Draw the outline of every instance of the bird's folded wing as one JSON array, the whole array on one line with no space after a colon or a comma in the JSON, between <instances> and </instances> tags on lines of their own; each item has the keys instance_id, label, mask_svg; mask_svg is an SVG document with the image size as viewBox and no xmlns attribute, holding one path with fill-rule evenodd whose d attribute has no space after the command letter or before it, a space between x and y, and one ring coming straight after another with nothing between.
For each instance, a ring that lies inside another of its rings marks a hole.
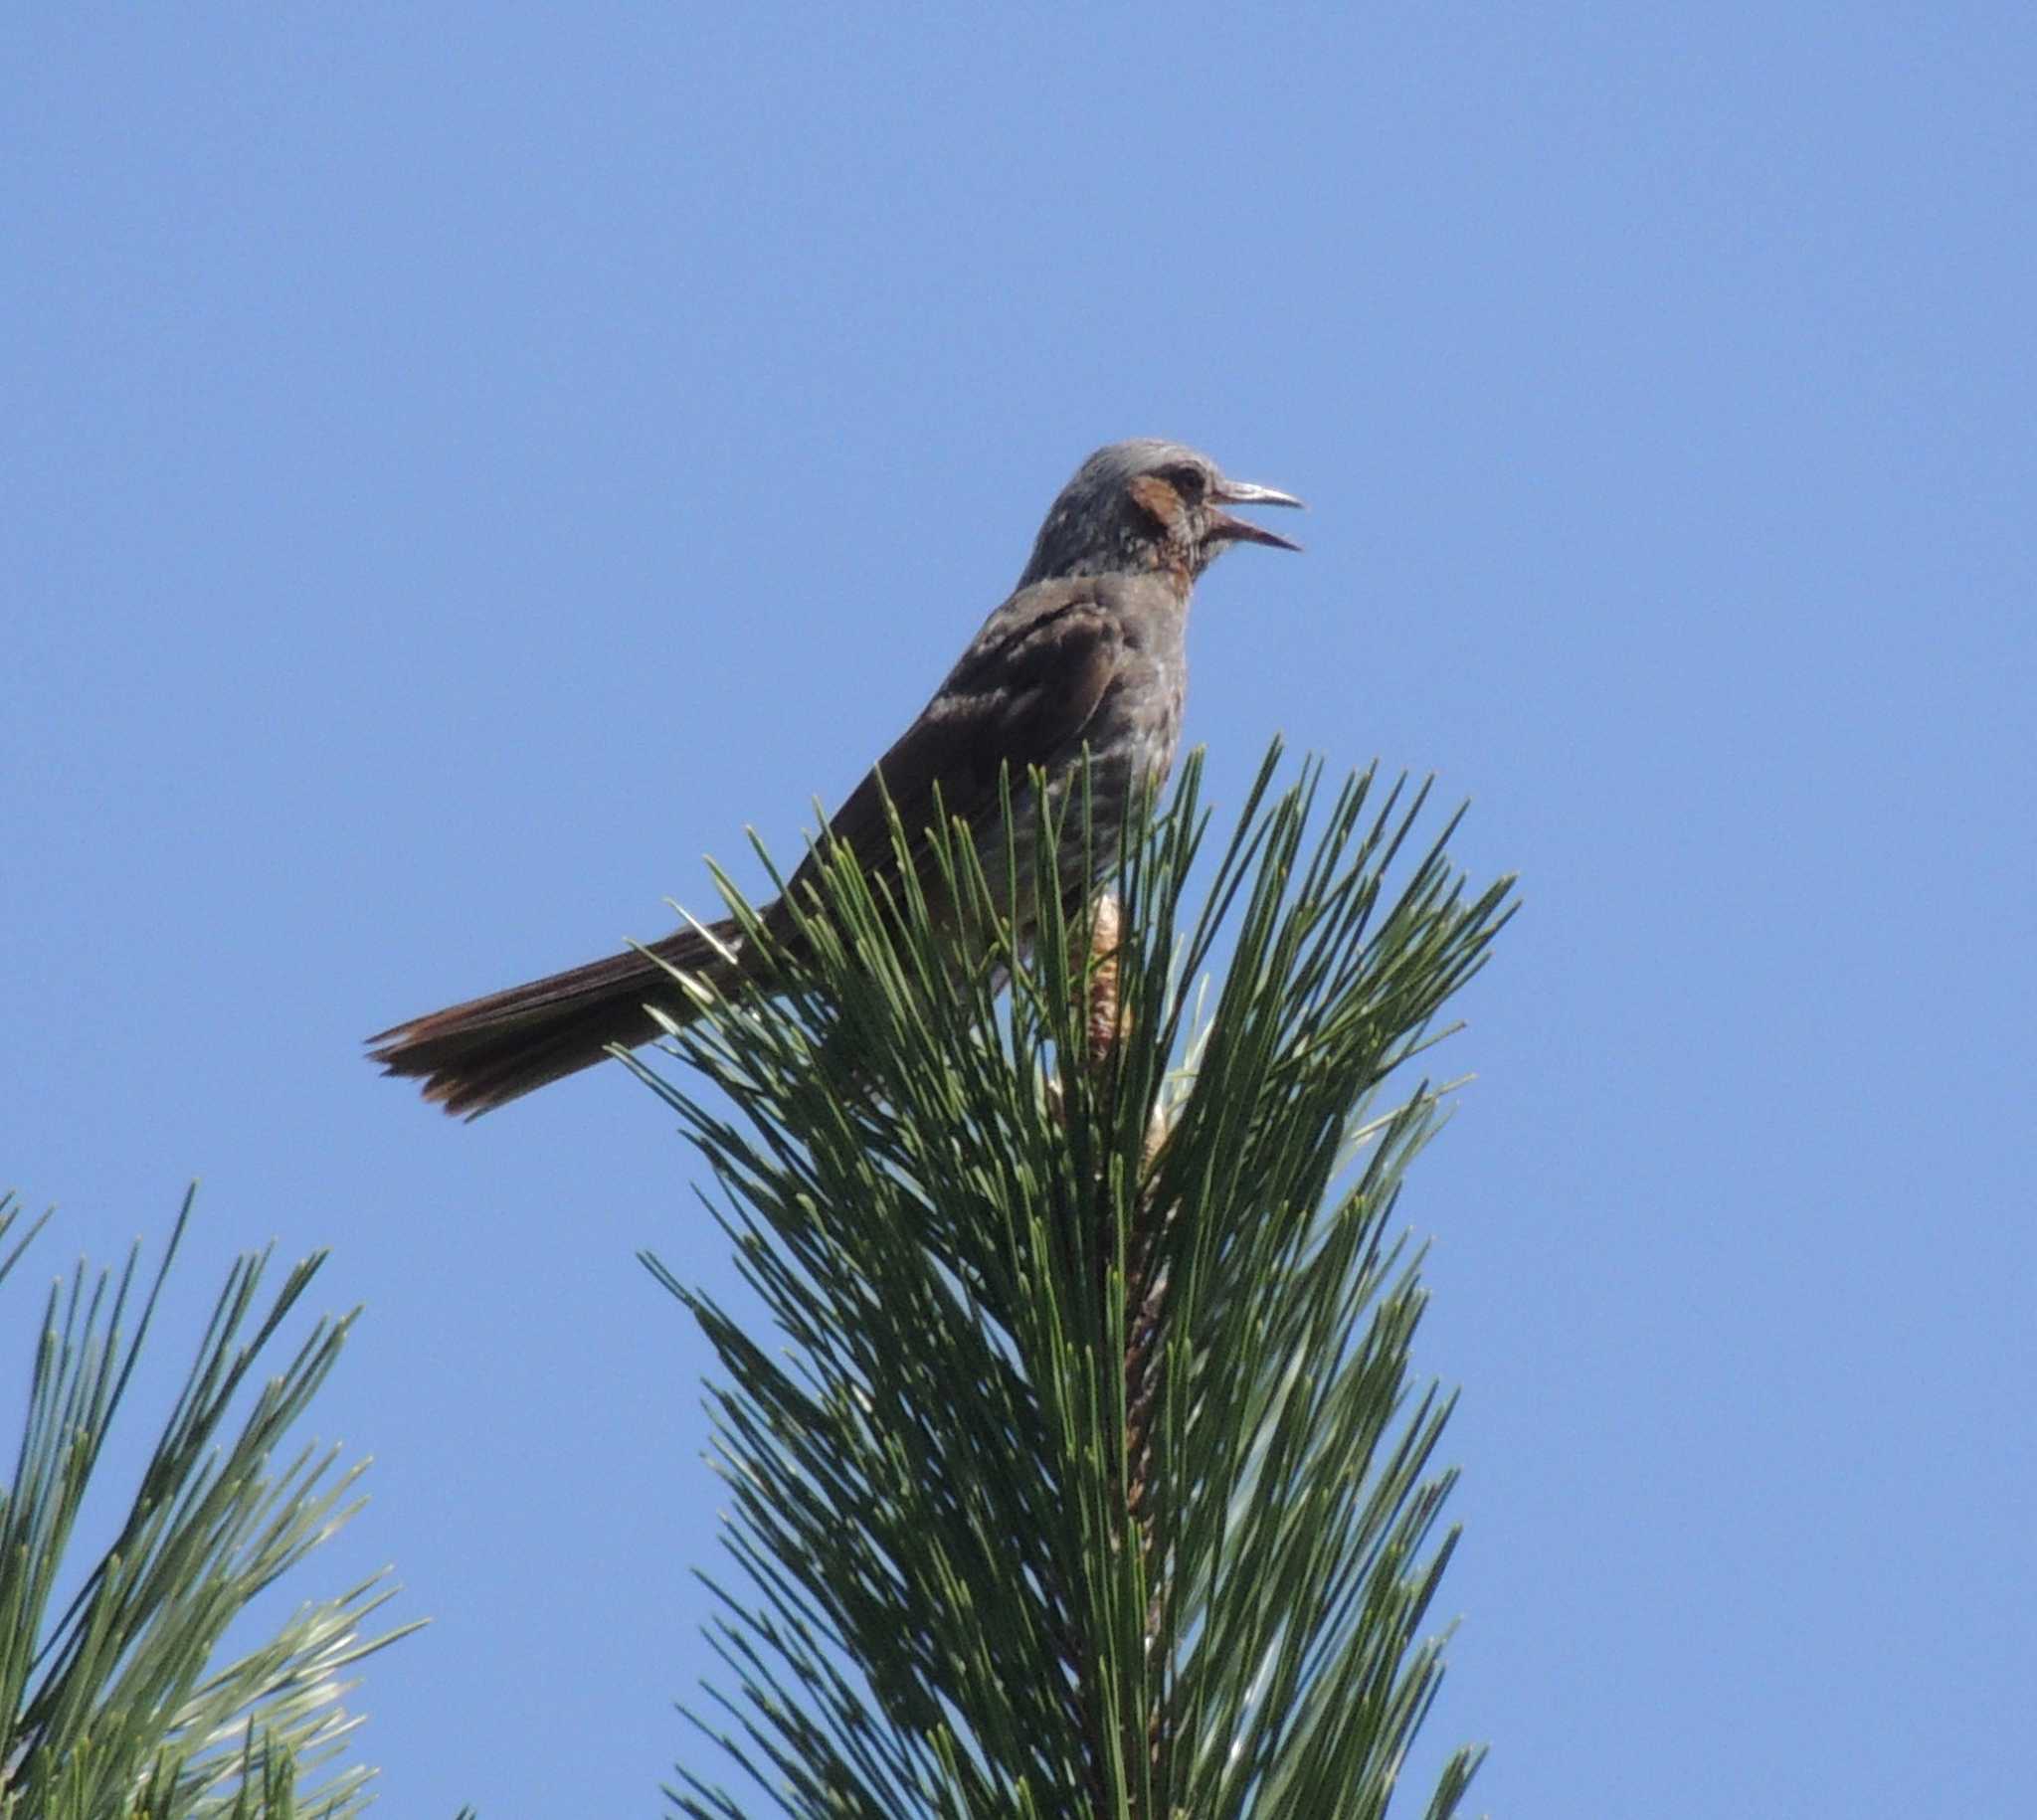
<instances>
[{"instance_id":1,"label":"bird's folded wing","mask_svg":"<svg viewBox=\"0 0 2037 1820\"><path fill-rule=\"evenodd\" d=\"M1015 788L1023 784L1028 766L1053 766L1072 757L1123 663L1125 647L1120 614L1105 602L1098 580L1080 579L1039 583L1020 591L995 613L916 720L853 791L830 822L830 835L849 846L865 869L886 869L892 852L881 793L887 791L909 835L919 836L933 820L936 784L945 816L978 824L997 813L1001 768L1009 764Z\"/></svg>"}]
</instances>

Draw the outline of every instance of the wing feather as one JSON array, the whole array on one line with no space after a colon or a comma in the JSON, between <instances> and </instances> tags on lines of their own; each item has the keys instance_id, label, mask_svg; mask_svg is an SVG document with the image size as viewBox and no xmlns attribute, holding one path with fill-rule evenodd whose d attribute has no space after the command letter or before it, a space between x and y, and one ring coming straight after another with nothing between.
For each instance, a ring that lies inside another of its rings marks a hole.
<instances>
[{"instance_id":1,"label":"wing feather","mask_svg":"<svg viewBox=\"0 0 2037 1820\"><path fill-rule=\"evenodd\" d=\"M846 842L866 869L886 865L891 852L882 801L886 789L908 830L923 830L933 819L936 784L947 815L976 822L995 812L1001 764L1009 762L1016 781L1032 765L1050 766L1073 754L1119 673L1126 653L1122 625L1095 579L1047 581L1019 591L993 615L917 719L859 783L830 821L831 838Z\"/></svg>"}]
</instances>

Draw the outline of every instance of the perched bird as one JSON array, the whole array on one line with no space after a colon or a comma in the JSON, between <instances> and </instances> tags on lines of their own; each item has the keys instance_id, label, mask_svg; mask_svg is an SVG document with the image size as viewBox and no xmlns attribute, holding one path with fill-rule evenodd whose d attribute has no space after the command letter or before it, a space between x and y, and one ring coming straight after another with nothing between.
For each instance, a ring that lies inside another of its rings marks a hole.
<instances>
[{"instance_id":1,"label":"perched bird","mask_svg":"<svg viewBox=\"0 0 2037 1820\"><path fill-rule=\"evenodd\" d=\"M1225 478L1209 458L1179 444L1144 438L1110 445L1084 462L1050 508L1014 594L992 614L921 713L839 808L816 851L843 842L865 869L880 875L898 865L882 801L887 792L907 830L925 829L939 812L969 824L995 881L1004 844L1000 819L1000 770L1008 764L1016 791L1035 765L1065 788L1090 754L1091 852L1114 856L1117 828L1136 793L1157 786L1173 764L1186 691L1185 623L1194 581L1230 542L1249 541L1292 550L1299 546L1226 510L1235 504L1300 505L1289 493ZM689 928L648 946L404 1022L371 1038L371 1056L391 1074L423 1078L425 1097L469 1118L601 1060L609 1044L638 1045L659 1034L648 1002L682 1022L695 1008L658 961L726 989L760 972L731 919L703 932ZM773 938L790 937L793 921L780 898L761 912ZM817 862L812 853L788 885L798 893ZM1092 879L1063 876L1063 889L1088 889Z\"/></svg>"}]
</instances>

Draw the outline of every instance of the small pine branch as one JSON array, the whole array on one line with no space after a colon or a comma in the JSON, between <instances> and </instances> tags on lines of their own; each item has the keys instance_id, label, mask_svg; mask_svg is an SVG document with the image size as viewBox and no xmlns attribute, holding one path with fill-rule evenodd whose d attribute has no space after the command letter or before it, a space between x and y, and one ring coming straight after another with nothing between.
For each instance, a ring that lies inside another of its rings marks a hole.
<instances>
[{"instance_id":1,"label":"small pine branch","mask_svg":"<svg viewBox=\"0 0 2037 1820\"><path fill-rule=\"evenodd\" d=\"M709 1394L730 1508L727 1542L749 1595L721 1586L711 1634L731 1681L695 1719L789 1815L1108 1816L1112 1820L1382 1814L1442 1673L1429 1613L1456 1533L1438 1529L1453 1474L1433 1464L1450 1398L1409 1384L1408 1356L1424 1302L1416 1257L1387 1233L1402 1176L1439 1122L1441 1094L1423 1082L1390 1094L1389 1078L1441 1034L1436 1018L1509 916L1507 880L1471 896L1436 840L1409 861L1427 793L1354 777L1325 806L1319 767L1278 791L1276 746L1196 909L1185 898L1208 828L1192 760L1166 814L1128 837L1109 893L1085 905L996 903L969 840L942 825L898 845L928 855L894 900L843 851L827 850L815 901L796 907L806 961L782 998L715 1000L671 1043L735 1107L733 1117L639 1062L714 1170L714 1210L785 1343L768 1353L711 1300L645 1260L701 1324L729 1376ZM1045 856L1085 830L1078 801L1067 821L1008 814L1006 840L1037 839L1041 863L995 874L1052 876ZM681 1771L680 1811L725 1819L744 1810L700 1776ZM1454 1813L1477 1753L1457 1752L1428 1805L1432 1820ZM1227 933L1232 945L1206 1018L1193 990ZM731 892L750 940L770 937Z\"/></svg>"},{"instance_id":2,"label":"small pine branch","mask_svg":"<svg viewBox=\"0 0 2037 1820\"><path fill-rule=\"evenodd\" d=\"M224 1665L214 1660L223 1634L246 1606L357 1513L359 1465L341 1469L336 1449L288 1445L291 1431L338 1357L354 1317L319 1320L283 1366L259 1384L254 1376L322 1263L322 1253L294 1266L265 1309L260 1295L268 1254L243 1256L234 1267L113 1543L91 1563L68 1606L52 1609L81 1509L99 1469L103 1444L130 1391L163 1285L191 1215L188 1193L155 1276L142 1291L138 1245L117 1277L84 1267L51 1289L36 1346L25 1426L12 1480L0 1493L0 1819L75 1816L346 1816L361 1810L370 1770L337 1763L353 1725L341 1706L360 1660L417 1626L366 1636L364 1624L393 1593L379 1574L343 1593L303 1604L267 1640ZM0 1197L0 1249L20 1211L11 1197ZM19 1262L26 1238L0 1261L0 1280Z\"/></svg>"}]
</instances>

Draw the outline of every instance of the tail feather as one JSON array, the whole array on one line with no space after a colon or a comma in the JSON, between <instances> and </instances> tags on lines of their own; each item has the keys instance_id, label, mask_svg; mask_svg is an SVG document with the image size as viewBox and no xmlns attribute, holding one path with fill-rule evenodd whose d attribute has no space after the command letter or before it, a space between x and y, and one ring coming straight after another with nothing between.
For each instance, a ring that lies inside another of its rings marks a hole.
<instances>
[{"instance_id":1,"label":"tail feather","mask_svg":"<svg viewBox=\"0 0 2037 1820\"><path fill-rule=\"evenodd\" d=\"M602 1060L610 1044L636 1046L654 1038L661 1028L647 1007L651 1002L682 1023L696 1008L668 976L666 964L723 989L736 983L746 970L728 951L741 948L734 922L725 920L708 931L684 930L642 951L628 952L413 1019L372 1036L370 1056L390 1075L422 1078L424 1096L454 1116L473 1117Z\"/></svg>"}]
</instances>

